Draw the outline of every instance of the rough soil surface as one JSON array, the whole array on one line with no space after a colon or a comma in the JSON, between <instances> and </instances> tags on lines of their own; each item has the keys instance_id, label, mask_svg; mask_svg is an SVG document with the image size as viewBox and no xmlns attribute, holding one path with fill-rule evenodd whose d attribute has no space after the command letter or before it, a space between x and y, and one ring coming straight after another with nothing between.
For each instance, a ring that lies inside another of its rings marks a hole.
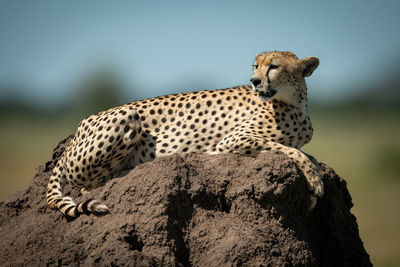
<instances>
[{"instance_id":1,"label":"rough soil surface","mask_svg":"<svg viewBox=\"0 0 400 267\"><path fill-rule=\"evenodd\" d=\"M106 185L83 196L77 190L67 186L66 192L79 202L90 197L104 201L112 213L101 217L83 216L69 222L59 213L48 208L45 199L45 190L52 168L69 140L63 140L54 151L53 160L39 167L33 180L27 189L10 196L0 203L0 266L37 265L156 266L323 266L371 266L370 259L359 236L356 219L350 211L352 203L345 181L326 165L321 163L321 172L325 185L325 195L311 212L307 211L309 203L305 179L291 160L279 153L263 153L254 158L231 154L217 155L192 154L184 156L175 155L163 158L138 166L126 176L109 181Z\"/></svg>"}]
</instances>

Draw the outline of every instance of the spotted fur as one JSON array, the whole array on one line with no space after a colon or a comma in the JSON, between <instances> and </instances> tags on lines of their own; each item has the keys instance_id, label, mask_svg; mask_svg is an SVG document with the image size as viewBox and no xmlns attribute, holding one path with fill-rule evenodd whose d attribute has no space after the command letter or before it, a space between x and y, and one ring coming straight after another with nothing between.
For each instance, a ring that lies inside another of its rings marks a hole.
<instances>
[{"instance_id":1,"label":"spotted fur","mask_svg":"<svg viewBox=\"0 0 400 267\"><path fill-rule=\"evenodd\" d=\"M323 184L318 174L318 167L299 149L311 140L313 129L307 113L307 90L304 77L310 76L320 62L314 57L299 60L293 53L273 51L257 55L254 65L254 74L251 80L253 86L242 86L219 90L202 91L163 96L134 102L92 115L81 122L76 133L54 169L47 188L47 202L51 208L60 210L65 216L76 217L82 214L103 214L108 212L108 207L96 200L90 200L77 204L70 198L61 195L66 181L86 191L100 186L113 177L121 175L138 164L175 153L237 153L253 156L260 152L271 150L281 151L294 160L306 178L312 201L311 208L316 204L316 197L323 196Z\"/></svg>"}]
</instances>

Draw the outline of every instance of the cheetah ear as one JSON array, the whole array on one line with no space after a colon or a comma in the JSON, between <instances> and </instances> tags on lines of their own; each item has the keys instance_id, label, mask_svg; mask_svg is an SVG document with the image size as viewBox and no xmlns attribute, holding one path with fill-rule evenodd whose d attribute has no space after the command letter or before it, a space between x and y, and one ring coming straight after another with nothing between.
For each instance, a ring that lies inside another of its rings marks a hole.
<instances>
[{"instance_id":1,"label":"cheetah ear","mask_svg":"<svg viewBox=\"0 0 400 267\"><path fill-rule=\"evenodd\" d=\"M304 77L308 77L312 75L313 71L319 66L319 59L315 57L308 57L301 60L301 61L303 64L303 75Z\"/></svg>"}]
</instances>

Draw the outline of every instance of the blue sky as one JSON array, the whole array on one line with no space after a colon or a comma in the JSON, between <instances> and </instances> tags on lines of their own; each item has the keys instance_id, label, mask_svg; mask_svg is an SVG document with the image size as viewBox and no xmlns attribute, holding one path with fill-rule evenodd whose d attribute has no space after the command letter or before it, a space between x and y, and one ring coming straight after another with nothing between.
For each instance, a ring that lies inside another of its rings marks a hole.
<instances>
[{"instance_id":1,"label":"blue sky","mask_svg":"<svg viewBox=\"0 0 400 267\"><path fill-rule=\"evenodd\" d=\"M400 58L399 1L87 1L12 1L0 1L0 98L6 99L9 95L17 95L44 105L68 99L77 85L86 75L100 66L110 66L115 69L126 85L129 98L142 98L183 91L205 89L222 88L249 83L252 62L256 53L271 50L290 50L300 57L317 56L321 61L320 67L308 80L310 98L316 100L329 100L345 96L357 88L363 88L378 81ZM4 88L21 88L17 91L8 91Z\"/></svg>"}]
</instances>

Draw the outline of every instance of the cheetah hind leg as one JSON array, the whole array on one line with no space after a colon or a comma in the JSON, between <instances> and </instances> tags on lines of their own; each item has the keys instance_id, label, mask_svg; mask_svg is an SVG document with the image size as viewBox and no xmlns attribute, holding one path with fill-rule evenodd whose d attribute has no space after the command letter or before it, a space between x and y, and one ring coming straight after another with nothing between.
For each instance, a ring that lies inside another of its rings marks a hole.
<instances>
[{"instance_id":1,"label":"cheetah hind leg","mask_svg":"<svg viewBox=\"0 0 400 267\"><path fill-rule=\"evenodd\" d=\"M121 123L124 128L124 132L122 135L122 144L113 143L118 146L113 148L110 152L114 151L118 148L122 155L129 154L129 146L134 146L140 138L141 134L140 135L141 130L140 123L133 117L126 115L126 123ZM88 194L91 190L103 186L109 180L118 177L124 176L129 173L130 169L125 169L123 157L120 159L111 158L110 161L106 162L103 161L104 166L114 167L116 171L110 172L103 170L105 175L93 180L89 187L81 187L81 194L84 195ZM87 214L92 213L98 216L109 213L109 210L107 206L99 201L91 199L90 200L78 204L77 207L78 212ZM136 114L136 111L130 111L131 116L132 115ZM125 146L127 149L120 149ZM88 207L92 203L92 207Z\"/></svg>"},{"instance_id":2,"label":"cheetah hind leg","mask_svg":"<svg viewBox=\"0 0 400 267\"><path fill-rule=\"evenodd\" d=\"M67 173L72 173L77 177L79 176L85 187L87 191L101 185L101 183L111 178L121 170L126 169L126 158L141 137L141 131L140 118L134 109L128 106L122 106L107 111L96 114L82 121L74 138L75 142L71 142L61 157L51 176L47 189L47 201L50 208L59 210L68 219L72 219L77 217L81 214L86 214L103 215L109 213L108 207L97 200L89 199L83 202L76 204L73 199L62 194L64 184L67 182L67 177ZM101 148L93 153L84 153L85 157L81 153L81 145L86 143L91 144L93 148ZM97 165L91 167L90 171L83 162L93 162ZM74 186L80 186L72 179L68 179ZM96 132L97 136L92 134L86 135L81 134L89 132ZM109 136L106 140L100 137ZM80 156L80 160L76 158ZM83 176L85 180L81 179Z\"/></svg>"}]
</instances>

